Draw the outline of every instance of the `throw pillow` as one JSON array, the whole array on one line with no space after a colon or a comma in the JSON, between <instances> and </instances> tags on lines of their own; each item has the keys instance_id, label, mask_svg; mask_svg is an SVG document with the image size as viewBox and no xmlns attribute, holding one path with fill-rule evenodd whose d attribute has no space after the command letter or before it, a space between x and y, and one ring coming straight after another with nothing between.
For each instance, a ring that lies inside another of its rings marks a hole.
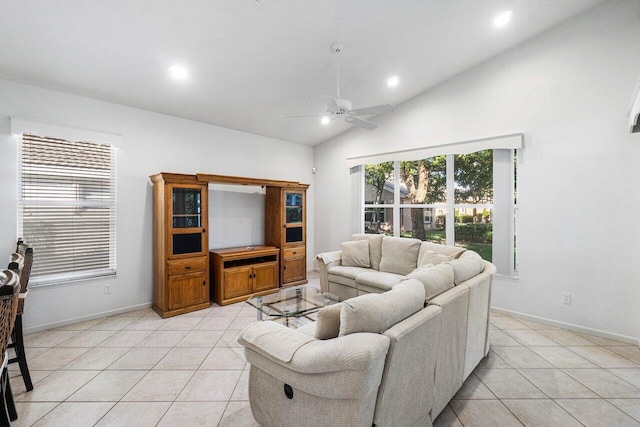
<instances>
[{"instance_id":1,"label":"throw pillow","mask_svg":"<svg viewBox=\"0 0 640 427\"><path fill-rule=\"evenodd\" d=\"M378 234L369 234L361 233L352 235L350 240L354 241L359 240L367 240L369 243L369 252L371 268L378 270L380 269L380 263L382 255L382 243L384 235Z\"/></svg>"},{"instance_id":2,"label":"throw pillow","mask_svg":"<svg viewBox=\"0 0 640 427\"><path fill-rule=\"evenodd\" d=\"M340 316L342 304L340 303L327 306L323 308L318 312L314 336L317 339L324 340L338 337L340 326Z\"/></svg>"},{"instance_id":3,"label":"throw pillow","mask_svg":"<svg viewBox=\"0 0 640 427\"><path fill-rule=\"evenodd\" d=\"M418 268L426 266L430 264L437 265L443 262L453 260L453 258L430 250L426 250L419 259L417 265Z\"/></svg>"},{"instance_id":4,"label":"throw pillow","mask_svg":"<svg viewBox=\"0 0 640 427\"><path fill-rule=\"evenodd\" d=\"M453 268L455 285L458 285L480 273L484 270L484 264L483 260L476 252L468 250L458 259L446 263L450 264Z\"/></svg>"},{"instance_id":5,"label":"throw pillow","mask_svg":"<svg viewBox=\"0 0 640 427\"><path fill-rule=\"evenodd\" d=\"M424 287L419 280L406 280L394 286L390 291L380 294L366 294L344 301L340 314L340 325L339 336L360 332L382 333L397 323L407 318L420 310L424 307L425 295Z\"/></svg>"},{"instance_id":6,"label":"throw pillow","mask_svg":"<svg viewBox=\"0 0 640 427\"><path fill-rule=\"evenodd\" d=\"M342 243L342 257L341 266L347 266L368 268L370 267L369 244L367 240L362 240L358 241L351 241Z\"/></svg>"},{"instance_id":7,"label":"throw pillow","mask_svg":"<svg viewBox=\"0 0 640 427\"><path fill-rule=\"evenodd\" d=\"M418 268L408 275L406 279L417 279L422 283L425 289L425 297L427 301L447 290L454 287L454 271L452 266L448 264L440 264L438 265L427 266Z\"/></svg>"},{"instance_id":8,"label":"throw pillow","mask_svg":"<svg viewBox=\"0 0 640 427\"><path fill-rule=\"evenodd\" d=\"M422 242L421 247L419 254L419 260L427 249L437 253L456 259L460 257L468 249L461 247L444 245L431 242Z\"/></svg>"},{"instance_id":9,"label":"throw pillow","mask_svg":"<svg viewBox=\"0 0 640 427\"><path fill-rule=\"evenodd\" d=\"M417 239L407 238L392 237L384 236L382 243L382 256L380 264L380 271L388 272L402 275L406 275L412 272L417 267L417 259L419 251L421 245L421 241Z\"/></svg>"}]
</instances>

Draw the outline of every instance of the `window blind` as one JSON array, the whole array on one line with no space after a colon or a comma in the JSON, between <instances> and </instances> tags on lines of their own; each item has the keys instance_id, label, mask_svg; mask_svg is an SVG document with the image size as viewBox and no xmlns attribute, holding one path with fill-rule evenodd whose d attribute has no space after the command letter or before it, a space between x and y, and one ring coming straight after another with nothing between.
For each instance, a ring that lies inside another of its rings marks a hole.
<instances>
[{"instance_id":1,"label":"window blind","mask_svg":"<svg viewBox=\"0 0 640 427\"><path fill-rule=\"evenodd\" d=\"M20 170L19 235L35 247L32 279L34 284L47 284L115 274L116 269L115 242L116 218L116 175L115 148L111 145L88 142L76 142L24 133L22 139Z\"/></svg>"},{"instance_id":2,"label":"window blind","mask_svg":"<svg viewBox=\"0 0 640 427\"><path fill-rule=\"evenodd\" d=\"M364 211L362 207L364 203L364 193L365 189L364 176L364 166L361 165L350 168L352 192L351 190L352 198L352 224L351 233L354 234L363 232L364 224Z\"/></svg>"},{"instance_id":3,"label":"window blind","mask_svg":"<svg viewBox=\"0 0 640 427\"><path fill-rule=\"evenodd\" d=\"M492 262L496 267L498 276L516 277L515 262L515 243L514 239L516 207L514 201L514 184L515 180L514 169L514 150L493 150L493 183L494 187L493 224L493 246L492 251L493 257Z\"/></svg>"}]
</instances>

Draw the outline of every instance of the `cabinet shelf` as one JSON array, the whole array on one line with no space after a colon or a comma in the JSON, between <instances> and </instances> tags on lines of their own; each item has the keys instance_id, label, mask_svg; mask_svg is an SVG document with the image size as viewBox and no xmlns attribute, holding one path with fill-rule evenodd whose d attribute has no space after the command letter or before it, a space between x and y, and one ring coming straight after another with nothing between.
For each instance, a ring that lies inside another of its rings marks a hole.
<instances>
[{"instance_id":1,"label":"cabinet shelf","mask_svg":"<svg viewBox=\"0 0 640 427\"><path fill-rule=\"evenodd\" d=\"M228 269L226 268L240 267L254 264L258 264L270 262L277 262L277 255L271 255L273 256L260 257L235 260L225 261L223 268Z\"/></svg>"}]
</instances>

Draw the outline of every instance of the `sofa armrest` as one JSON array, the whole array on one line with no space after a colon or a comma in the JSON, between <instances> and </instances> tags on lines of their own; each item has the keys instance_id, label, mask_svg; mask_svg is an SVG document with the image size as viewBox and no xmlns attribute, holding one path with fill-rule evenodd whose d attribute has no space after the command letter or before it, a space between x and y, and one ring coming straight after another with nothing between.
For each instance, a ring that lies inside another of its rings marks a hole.
<instances>
[{"instance_id":1,"label":"sofa armrest","mask_svg":"<svg viewBox=\"0 0 640 427\"><path fill-rule=\"evenodd\" d=\"M319 340L275 322L265 321L250 324L240 334L238 341L243 346L264 356L278 364L299 373L313 374L351 370L363 371L369 368L372 360L385 357L389 346L389 338L378 334L360 333L327 340ZM284 358L282 353L289 353Z\"/></svg>"},{"instance_id":2,"label":"sofa armrest","mask_svg":"<svg viewBox=\"0 0 640 427\"><path fill-rule=\"evenodd\" d=\"M383 368L390 342L389 338L380 334L358 333L327 340L318 340L275 322L266 321L250 324L241 333L237 341L245 347L245 355L252 368L256 368L275 378L296 388L315 395L335 399L347 399L360 398L375 393L380 383ZM298 343L290 358L279 357L280 349L274 353L273 349L279 345L287 346L288 341ZM264 341L272 338L274 342L269 345L256 345L255 335Z\"/></svg>"},{"instance_id":3,"label":"sofa armrest","mask_svg":"<svg viewBox=\"0 0 640 427\"><path fill-rule=\"evenodd\" d=\"M321 253L316 256L320 269L320 287L323 292L329 292L328 279L328 270L332 267L341 265L341 251L334 251L330 252Z\"/></svg>"}]
</instances>

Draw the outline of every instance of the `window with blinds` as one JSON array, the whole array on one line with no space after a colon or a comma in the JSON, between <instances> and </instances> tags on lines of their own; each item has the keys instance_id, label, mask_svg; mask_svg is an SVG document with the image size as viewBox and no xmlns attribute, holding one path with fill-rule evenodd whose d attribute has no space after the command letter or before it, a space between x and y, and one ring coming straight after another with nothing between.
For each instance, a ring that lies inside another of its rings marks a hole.
<instances>
[{"instance_id":1,"label":"window with blinds","mask_svg":"<svg viewBox=\"0 0 640 427\"><path fill-rule=\"evenodd\" d=\"M50 284L115 274L116 270L116 163L115 148L110 145L104 145L88 142L75 142L23 133L20 166L19 235L35 247L34 261L31 279L33 284Z\"/></svg>"}]
</instances>

